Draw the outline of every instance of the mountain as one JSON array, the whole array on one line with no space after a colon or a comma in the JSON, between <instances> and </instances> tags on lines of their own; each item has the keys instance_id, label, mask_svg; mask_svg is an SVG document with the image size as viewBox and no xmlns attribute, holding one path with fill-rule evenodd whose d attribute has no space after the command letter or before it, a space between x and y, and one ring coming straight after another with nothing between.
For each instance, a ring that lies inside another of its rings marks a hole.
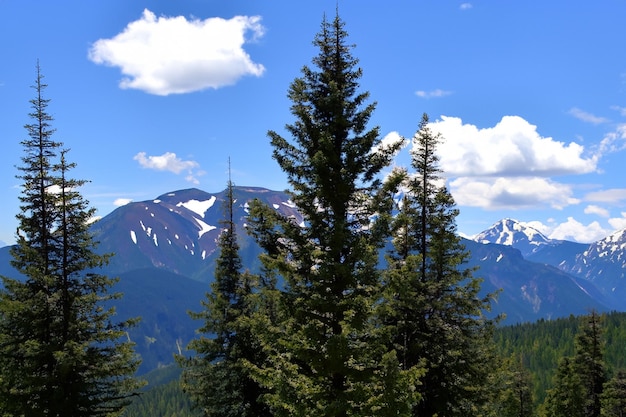
<instances>
[{"instance_id":1,"label":"mountain","mask_svg":"<svg viewBox=\"0 0 626 417\"><path fill-rule=\"evenodd\" d=\"M212 281L214 261L216 257L217 242L221 229L220 222L223 217L223 206L226 196L225 191L213 194L197 189L187 189L164 194L152 200L131 203L118 208L95 224L93 230L99 243L99 250L105 253L116 253L106 271L113 273L119 273L136 269L149 268L158 268L204 282ZM258 199L286 216L293 216L299 223L303 219L285 193L254 187L235 187L233 191L235 200L234 217L239 236L241 256L250 262L245 265L254 270L259 249L245 233L246 220L250 200Z\"/></svg>"},{"instance_id":2,"label":"mountain","mask_svg":"<svg viewBox=\"0 0 626 417\"><path fill-rule=\"evenodd\" d=\"M526 226L515 220L507 218L499 221L488 229L475 236L473 240L480 243L490 243L514 247L520 251L524 257L540 251L544 246L549 245L551 241L540 232L532 227Z\"/></svg>"},{"instance_id":3,"label":"mountain","mask_svg":"<svg viewBox=\"0 0 626 417\"><path fill-rule=\"evenodd\" d=\"M471 240L463 240L463 244L471 254L468 266L477 268L473 275L483 279L482 290L483 294L499 290L498 296L492 307L494 313L506 315L502 324L512 324L526 322L533 322L540 319L553 319L566 316L587 314L592 309L601 312L609 310L607 299L588 281L568 274L555 267L526 260L520 251L508 245L478 243Z\"/></svg>"},{"instance_id":4,"label":"mountain","mask_svg":"<svg viewBox=\"0 0 626 417\"><path fill-rule=\"evenodd\" d=\"M167 193L150 200L131 203L118 208L93 225L92 229L99 244L98 251L115 254L103 273L120 279L114 290L125 293L116 303L118 318L142 317L140 324L128 333L143 359L142 373L173 361L173 355L185 347L201 324L190 319L186 311L198 311L212 280L226 192L210 193L197 189L187 189ZM595 271L592 264L582 268L580 264L623 259L622 236L616 236L591 252L591 246L552 240L510 219L506 219L483 233L475 241L463 239L463 243L471 253L466 266L478 268L474 274L484 280L482 294L500 291L491 315L505 314L504 325L587 313L591 309L606 311L615 307L614 300L597 286L597 282L585 276ZM250 200L258 199L299 224L303 220L286 193L255 187L234 187L235 217L241 256L246 268L254 272L258 271L260 249L245 231ZM19 278L19 274L11 268L9 247L0 248L0 274ZM554 262L537 261L543 257Z\"/></svg>"},{"instance_id":5,"label":"mountain","mask_svg":"<svg viewBox=\"0 0 626 417\"><path fill-rule=\"evenodd\" d=\"M528 261L550 265L555 267L566 273L592 283L609 307L622 311L626 310L626 234L626 230L619 231L606 238L590 244L584 244L560 240L548 239L533 228L511 219L505 219L496 223L490 228L475 236L473 240L482 243L495 243L513 247L519 250Z\"/></svg>"},{"instance_id":6,"label":"mountain","mask_svg":"<svg viewBox=\"0 0 626 417\"><path fill-rule=\"evenodd\" d=\"M614 306L623 306L626 299L626 228L589 245L586 250L576 255L573 261L565 261L558 267L567 272L593 282L600 291L612 300Z\"/></svg>"}]
</instances>

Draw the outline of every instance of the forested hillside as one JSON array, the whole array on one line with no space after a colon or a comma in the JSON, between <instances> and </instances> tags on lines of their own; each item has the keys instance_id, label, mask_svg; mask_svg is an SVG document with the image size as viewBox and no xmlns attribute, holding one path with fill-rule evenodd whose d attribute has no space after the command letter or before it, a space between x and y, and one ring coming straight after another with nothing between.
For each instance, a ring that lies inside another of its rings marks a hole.
<instances>
[{"instance_id":1,"label":"forested hillside","mask_svg":"<svg viewBox=\"0 0 626 417\"><path fill-rule=\"evenodd\" d=\"M574 355L575 343L575 337L584 318L571 316L551 321L541 320L535 323L528 323L502 327L495 332L495 340L499 351L503 357L513 356L521 357L524 365L533 376L533 391L536 404L543 402L547 391L553 384L553 378L559 362L562 358ZM621 369L626 369L626 313L612 313L601 316L604 343L604 360L610 376Z\"/></svg>"},{"instance_id":2,"label":"forested hillside","mask_svg":"<svg viewBox=\"0 0 626 417\"><path fill-rule=\"evenodd\" d=\"M559 362L562 358L574 355L575 336L586 317L582 316L570 317L551 321L547 320L497 328L494 336L499 354L504 358L509 357L522 358L522 363L531 375L533 400L533 409L537 410L546 397L546 392L553 387L553 380ZM181 390L178 377L180 370L173 366L159 370L148 375L149 385L143 395L135 400L124 415L128 417L145 417L162 416L173 417L201 415L198 410L193 410L189 399ZM609 377L614 375L621 369L626 369L626 313L611 313L601 316L603 336L605 343L604 360Z\"/></svg>"}]
</instances>

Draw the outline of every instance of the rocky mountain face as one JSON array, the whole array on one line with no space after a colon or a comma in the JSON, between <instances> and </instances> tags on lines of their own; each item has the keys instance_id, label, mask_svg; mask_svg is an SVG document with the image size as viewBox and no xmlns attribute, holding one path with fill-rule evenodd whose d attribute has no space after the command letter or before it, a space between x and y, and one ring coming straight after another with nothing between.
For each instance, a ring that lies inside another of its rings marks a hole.
<instances>
[{"instance_id":1,"label":"rocky mountain face","mask_svg":"<svg viewBox=\"0 0 626 417\"><path fill-rule=\"evenodd\" d=\"M142 322L129 333L143 359L142 372L172 362L174 353L182 352L201 324L190 319L186 311L198 311L212 280L226 192L210 193L196 189L187 189L164 194L151 200L131 203L117 209L92 226L101 252L115 254L104 273L121 278L115 289L124 293L124 297L117 301L116 309L120 318L142 316ZM505 315L504 324L584 314L593 309L604 311L611 309L626 310L626 298L616 296L624 293L624 270L626 239L623 232L591 245L549 239L537 231L511 219L504 219L472 240L462 240L471 255L466 266L478 268L474 274L483 279L483 294L499 292L491 313ZM246 267L254 273L259 267L258 256L260 249L245 231L250 200L258 199L299 223L303 220L287 194L256 187L234 187L235 217L241 256ZM10 266L9 247L0 248L0 275L19 277Z\"/></svg>"},{"instance_id":2,"label":"rocky mountain face","mask_svg":"<svg viewBox=\"0 0 626 417\"><path fill-rule=\"evenodd\" d=\"M212 282L214 260L216 256L217 242L221 229L221 222L224 216L225 191L213 194L196 189L189 189L166 193L150 201L134 202L118 208L95 224L93 229L99 242L99 250L115 254L107 270L112 273L120 273L143 268L155 268L162 269L203 282ZM245 232L249 203L252 199L258 199L286 216L293 216L299 223L303 219L285 193L250 187L234 187L234 216L239 238L242 258L247 261L246 266L254 270L258 249Z\"/></svg>"},{"instance_id":3,"label":"rocky mountain face","mask_svg":"<svg viewBox=\"0 0 626 417\"><path fill-rule=\"evenodd\" d=\"M610 308L622 311L626 309L626 229L617 232L604 239L588 244L583 244L560 240L549 239L542 235L534 229L512 219L505 219L496 223L490 228L476 236L474 240L481 243L498 243L518 249L527 260L552 266L574 277L583 279L585 283L591 283L602 296L602 301L607 304Z\"/></svg>"}]
</instances>

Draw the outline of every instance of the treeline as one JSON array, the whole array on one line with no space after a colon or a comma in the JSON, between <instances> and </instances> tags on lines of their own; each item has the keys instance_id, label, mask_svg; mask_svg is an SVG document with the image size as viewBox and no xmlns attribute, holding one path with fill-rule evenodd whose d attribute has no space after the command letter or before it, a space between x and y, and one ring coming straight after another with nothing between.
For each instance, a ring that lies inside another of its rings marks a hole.
<instances>
[{"instance_id":1,"label":"treeline","mask_svg":"<svg viewBox=\"0 0 626 417\"><path fill-rule=\"evenodd\" d=\"M545 400L547 392L553 388L554 380L559 362L566 357L571 357L575 351L575 339L579 329L588 318L584 316L572 316L553 320L540 320L536 322L519 324L497 328L494 333L494 338L500 358L513 358L516 362L520 357L523 368L529 372L532 403L528 415L538 415L540 407ZM183 392L177 377L177 368L172 367L156 371L153 375L165 375L165 381L148 377L149 381L148 390L130 406L124 415L128 417L181 416L190 416L201 415L198 410L193 409L191 401ZM620 370L626 369L626 313L614 312L600 316L604 345L604 361L606 365L607 379L613 378ZM500 369L493 373L504 371Z\"/></svg>"},{"instance_id":2,"label":"treeline","mask_svg":"<svg viewBox=\"0 0 626 417\"><path fill-rule=\"evenodd\" d=\"M574 316L552 320L541 319L537 322L520 324L498 328L494 335L500 356L521 358L522 363L532 376L534 403L536 407L543 402L549 389L553 388L554 378L558 365L562 358L574 356L575 350L575 340L579 329L588 317ZM603 354L603 359L606 364L607 377L614 375L620 370L626 369L626 313L612 312L601 316L602 341L604 345Z\"/></svg>"}]
</instances>

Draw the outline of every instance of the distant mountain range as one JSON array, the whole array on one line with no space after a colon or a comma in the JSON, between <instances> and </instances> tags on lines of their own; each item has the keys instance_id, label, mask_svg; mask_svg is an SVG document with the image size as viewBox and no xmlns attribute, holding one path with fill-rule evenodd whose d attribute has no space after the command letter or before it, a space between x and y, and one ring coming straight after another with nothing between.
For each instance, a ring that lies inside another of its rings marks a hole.
<instances>
[{"instance_id":1,"label":"distant mountain range","mask_svg":"<svg viewBox=\"0 0 626 417\"><path fill-rule=\"evenodd\" d=\"M104 273L121 278L116 289L126 294L116 305L120 318L142 316L142 323L130 333L143 359L141 371L147 371L171 362L173 353L183 350L200 324L190 319L186 311L198 311L212 280L226 192L210 193L196 189L187 189L164 194L152 200L132 203L118 208L92 226L102 253L116 253ZM613 310L626 311L626 280L624 276L626 257L626 230L589 245L549 239L536 230L511 219L504 219L478 235L473 240L463 239L463 243L471 253L468 266L478 268L474 275L483 278L483 293L500 291L491 314L506 314L505 324L583 314L592 309L603 311ZM286 193L255 187L234 187L235 216L242 259L246 268L254 272L259 268L258 256L260 249L245 232L249 203L253 199L258 199L283 214L301 222L302 217ZM9 247L0 248L0 275L19 276L10 266Z\"/></svg>"}]
</instances>

